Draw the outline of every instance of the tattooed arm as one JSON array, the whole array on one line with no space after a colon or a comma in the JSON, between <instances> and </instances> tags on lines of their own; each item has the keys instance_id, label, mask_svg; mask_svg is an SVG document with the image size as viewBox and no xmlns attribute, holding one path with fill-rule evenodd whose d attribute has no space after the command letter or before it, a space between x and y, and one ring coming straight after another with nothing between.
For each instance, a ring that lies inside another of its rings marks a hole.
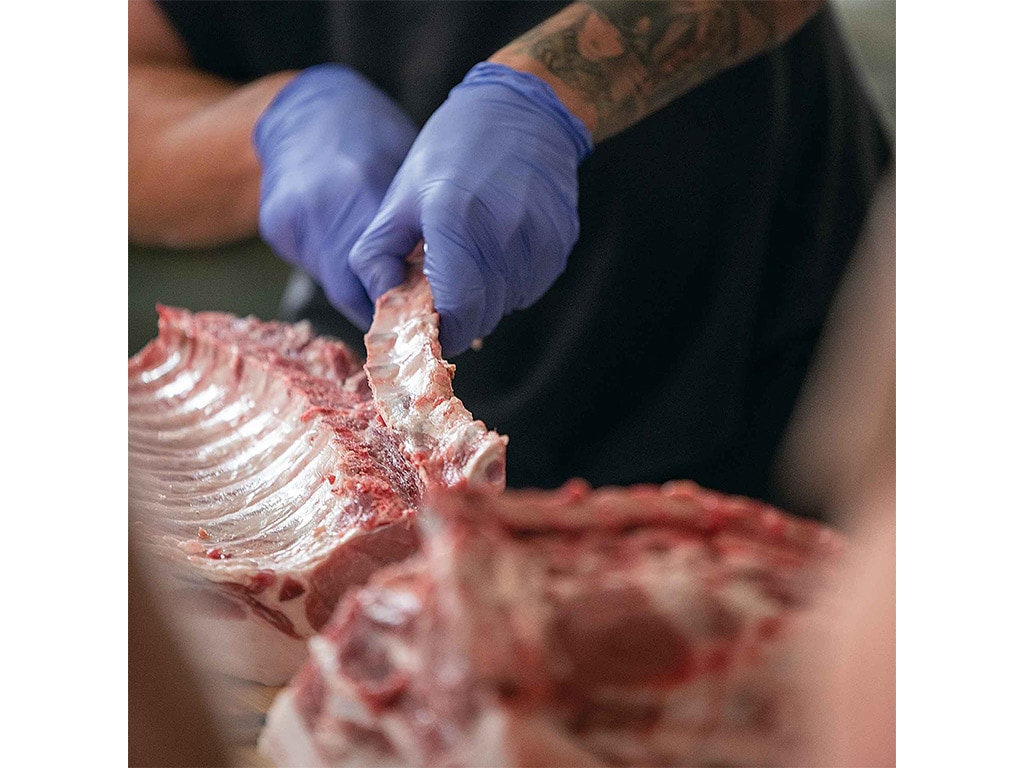
<instances>
[{"instance_id":1,"label":"tattooed arm","mask_svg":"<svg viewBox=\"0 0 1024 768\"><path fill-rule=\"evenodd\" d=\"M587 125L595 143L616 134L710 78L785 41L820 8L822 0L742 2L738 0L591 0L571 5L496 53L489 60L539 76L550 84L565 105Z\"/></svg>"},{"instance_id":2,"label":"tattooed arm","mask_svg":"<svg viewBox=\"0 0 1024 768\"><path fill-rule=\"evenodd\" d=\"M455 355L492 332L504 316L535 304L564 270L580 232L578 167L597 142L623 130L706 79L784 40L812 14L817 4L728 2L642 2L574 3L471 70L421 129L375 216L349 253L350 268L372 300L403 280L407 256L421 238L425 243L424 269L440 321L440 341L447 356Z\"/></svg>"}]
</instances>

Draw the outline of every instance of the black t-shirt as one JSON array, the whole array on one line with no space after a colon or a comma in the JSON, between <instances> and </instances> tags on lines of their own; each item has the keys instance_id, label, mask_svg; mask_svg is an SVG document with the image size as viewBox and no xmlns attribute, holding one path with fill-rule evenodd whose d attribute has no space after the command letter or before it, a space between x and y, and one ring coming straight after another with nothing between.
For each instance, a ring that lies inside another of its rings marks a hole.
<instances>
[{"instance_id":1,"label":"black t-shirt","mask_svg":"<svg viewBox=\"0 0 1024 768\"><path fill-rule=\"evenodd\" d=\"M875 186L891 162L891 147L830 9L826 8L780 48L720 75L602 145L579 168L581 234L564 274L535 306L506 317L481 348L457 356L456 391L477 418L509 435L508 485L552 487L571 477L583 477L597 486L689 478L712 488L770 499L771 463L804 377L834 292L854 247ZM164 2L162 6L202 68L238 80L330 60L352 65L376 82L422 124L469 68L565 4L532 2L240 3ZM309 318L318 329L361 347L361 337L304 277L297 277L287 291L281 314L288 319Z\"/></svg>"}]
</instances>

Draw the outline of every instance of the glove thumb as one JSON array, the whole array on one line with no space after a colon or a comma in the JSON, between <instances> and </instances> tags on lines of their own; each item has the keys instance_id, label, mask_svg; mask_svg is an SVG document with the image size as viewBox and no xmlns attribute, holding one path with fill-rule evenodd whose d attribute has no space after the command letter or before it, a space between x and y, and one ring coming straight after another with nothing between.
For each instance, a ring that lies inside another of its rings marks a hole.
<instances>
[{"instance_id":1,"label":"glove thumb","mask_svg":"<svg viewBox=\"0 0 1024 768\"><path fill-rule=\"evenodd\" d=\"M452 236L449 228L428 222L424 228L425 250L424 273L431 287L435 308L439 316L439 340L445 355L451 357L467 349L476 338L486 336L501 319L505 296L503 283L484 272L470 250L460 238Z\"/></svg>"},{"instance_id":2,"label":"glove thumb","mask_svg":"<svg viewBox=\"0 0 1024 768\"><path fill-rule=\"evenodd\" d=\"M352 248L349 261L352 270L363 285L371 300L375 302L380 295L403 281L406 271L406 258L422 237L415 213L393 204L386 199L374 218Z\"/></svg>"}]
</instances>

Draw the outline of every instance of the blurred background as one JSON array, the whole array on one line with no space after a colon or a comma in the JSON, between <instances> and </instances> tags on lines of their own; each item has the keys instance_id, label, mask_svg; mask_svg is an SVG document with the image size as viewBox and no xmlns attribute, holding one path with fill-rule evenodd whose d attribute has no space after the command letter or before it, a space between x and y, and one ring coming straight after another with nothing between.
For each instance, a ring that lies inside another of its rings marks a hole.
<instances>
[{"instance_id":1,"label":"blurred background","mask_svg":"<svg viewBox=\"0 0 1024 768\"><path fill-rule=\"evenodd\" d=\"M177 251L129 246L128 273L128 354L133 354L157 334L155 305L159 303L184 307L194 310L221 310L243 315L252 314L265 319L274 317L290 269L258 240L210 250ZM888 120L890 131L895 137L896 75L895 71L896 5L893 0L831 0L844 21L851 42L860 60L865 78L874 92L881 110Z\"/></svg>"}]
</instances>

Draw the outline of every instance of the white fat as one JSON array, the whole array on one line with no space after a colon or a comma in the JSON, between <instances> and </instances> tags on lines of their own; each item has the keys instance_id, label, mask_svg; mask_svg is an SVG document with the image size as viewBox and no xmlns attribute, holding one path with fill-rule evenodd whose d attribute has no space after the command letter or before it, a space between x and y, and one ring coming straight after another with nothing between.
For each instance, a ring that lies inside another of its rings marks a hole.
<instances>
[{"instance_id":1,"label":"white fat","mask_svg":"<svg viewBox=\"0 0 1024 768\"><path fill-rule=\"evenodd\" d=\"M725 585L718 590L718 595L723 602L751 621L755 621L776 615L780 610L777 602L766 596L758 586L752 582L740 580L734 580Z\"/></svg>"},{"instance_id":2,"label":"white fat","mask_svg":"<svg viewBox=\"0 0 1024 768\"><path fill-rule=\"evenodd\" d=\"M257 750L275 765L298 765L319 768L324 765L313 738L296 706L293 691L285 690L276 697L267 716L266 725L261 732L257 744Z\"/></svg>"},{"instance_id":3,"label":"white fat","mask_svg":"<svg viewBox=\"0 0 1024 768\"><path fill-rule=\"evenodd\" d=\"M389 639L387 655L393 666L406 672L415 673L419 672L423 665L422 653L420 649L402 642Z\"/></svg>"},{"instance_id":4,"label":"white fat","mask_svg":"<svg viewBox=\"0 0 1024 768\"><path fill-rule=\"evenodd\" d=\"M417 738L402 716L388 713L384 713L380 716L377 726L386 736L398 753L400 760L399 764L411 768L415 766L426 766L425 757L419 745Z\"/></svg>"},{"instance_id":5,"label":"white fat","mask_svg":"<svg viewBox=\"0 0 1024 768\"><path fill-rule=\"evenodd\" d=\"M511 764L507 748L507 720L501 711L489 707L479 716L464 748L465 764L469 766L498 766Z\"/></svg>"},{"instance_id":6,"label":"white fat","mask_svg":"<svg viewBox=\"0 0 1024 768\"><path fill-rule=\"evenodd\" d=\"M374 723L373 715L360 699L359 692L342 672L338 663L336 650L329 641L319 636L315 636L309 640L311 659L316 665L323 681L326 693L325 707L330 717L336 720L355 723L365 727L371 727Z\"/></svg>"},{"instance_id":7,"label":"white fat","mask_svg":"<svg viewBox=\"0 0 1024 768\"><path fill-rule=\"evenodd\" d=\"M330 686L332 690L326 697L326 709L331 718L341 721L353 723L365 727L372 727L374 723L374 718L367 708L359 701L357 693L343 678L335 681Z\"/></svg>"},{"instance_id":8,"label":"white fat","mask_svg":"<svg viewBox=\"0 0 1024 768\"><path fill-rule=\"evenodd\" d=\"M182 357L181 353L178 349L174 349L166 358L164 361L154 368L143 371L139 377L140 381L145 384L150 384L163 376L178 365L181 361Z\"/></svg>"},{"instance_id":9,"label":"white fat","mask_svg":"<svg viewBox=\"0 0 1024 768\"><path fill-rule=\"evenodd\" d=\"M341 674L337 660L337 655L333 646L327 639L319 635L315 635L308 640L307 644L309 649L310 661L316 665L322 678L326 681L336 678Z\"/></svg>"},{"instance_id":10,"label":"white fat","mask_svg":"<svg viewBox=\"0 0 1024 768\"><path fill-rule=\"evenodd\" d=\"M412 593L396 590L388 590L375 593L371 599L365 599L361 593L359 597L365 615L376 623L391 626L397 626L409 620L411 616L418 614L421 608L421 601Z\"/></svg>"},{"instance_id":11,"label":"white fat","mask_svg":"<svg viewBox=\"0 0 1024 768\"><path fill-rule=\"evenodd\" d=\"M150 397L154 400L171 400L181 396L193 390L201 377L201 371L196 370L181 373L168 383L154 392Z\"/></svg>"},{"instance_id":12,"label":"white fat","mask_svg":"<svg viewBox=\"0 0 1024 768\"><path fill-rule=\"evenodd\" d=\"M689 624L685 616L687 608L693 603L694 597L706 594L708 589L701 581L695 567L699 561L699 557L679 557L684 552L673 552L670 557L667 553L661 556L649 555L642 558L638 566L629 574L628 583L640 586L652 604L660 614L671 619L682 617L682 622L676 622L684 629L689 629Z\"/></svg>"}]
</instances>

